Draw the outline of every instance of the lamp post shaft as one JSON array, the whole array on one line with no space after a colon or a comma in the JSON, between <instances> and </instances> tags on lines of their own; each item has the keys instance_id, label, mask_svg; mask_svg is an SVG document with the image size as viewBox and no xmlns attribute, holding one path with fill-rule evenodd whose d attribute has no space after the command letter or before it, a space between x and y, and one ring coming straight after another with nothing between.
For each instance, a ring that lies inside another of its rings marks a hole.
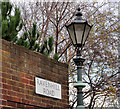
<instances>
[{"instance_id":1,"label":"lamp post shaft","mask_svg":"<svg viewBox=\"0 0 120 109\"><path fill-rule=\"evenodd\" d=\"M78 54L77 55L77 57L72 60L75 62L75 63L77 67L77 83L73 84L75 85L73 86L77 88L77 108L75 109L85 109L83 103L83 95L82 97L83 92L82 91L83 87L85 87L85 85L82 81L82 71L83 61L84 63L85 59L79 57L82 55ZM76 52L79 53L81 52L79 51Z\"/></svg>"},{"instance_id":2,"label":"lamp post shaft","mask_svg":"<svg viewBox=\"0 0 120 109\"><path fill-rule=\"evenodd\" d=\"M77 102L77 106L82 105L83 105L83 98L82 93L83 95L82 88L83 87L77 87L77 100L78 98ZM82 81L82 67L81 66L77 66L77 82Z\"/></svg>"},{"instance_id":3,"label":"lamp post shaft","mask_svg":"<svg viewBox=\"0 0 120 109\"><path fill-rule=\"evenodd\" d=\"M77 66L77 81L82 81L82 67L81 66Z\"/></svg>"}]
</instances>

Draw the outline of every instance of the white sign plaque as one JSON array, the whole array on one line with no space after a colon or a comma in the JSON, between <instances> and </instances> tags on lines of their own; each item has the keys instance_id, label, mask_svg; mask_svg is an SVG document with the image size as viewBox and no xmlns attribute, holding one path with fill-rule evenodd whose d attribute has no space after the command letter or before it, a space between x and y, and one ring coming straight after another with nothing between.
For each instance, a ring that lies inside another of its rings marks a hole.
<instances>
[{"instance_id":1,"label":"white sign plaque","mask_svg":"<svg viewBox=\"0 0 120 109\"><path fill-rule=\"evenodd\" d=\"M56 83L51 81L46 80L41 78L35 77L35 90L36 94L40 94L46 96L55 98L60 99L62 98L61 93L61 84Z\"/></svg>"}]
</instances>

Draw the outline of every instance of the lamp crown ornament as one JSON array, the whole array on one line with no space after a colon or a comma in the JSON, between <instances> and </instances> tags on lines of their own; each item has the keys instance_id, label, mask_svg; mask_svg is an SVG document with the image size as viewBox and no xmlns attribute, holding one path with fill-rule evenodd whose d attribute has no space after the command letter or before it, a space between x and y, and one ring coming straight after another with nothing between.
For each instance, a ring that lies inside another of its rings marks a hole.
<instances>
[{"instance_id":1,"label":"lamp crown ornament","mask_svg":"<svg viewBox=\"0 0 120 109\"><path fill-rule=\"evenodd\" d=\"M82 19L81 15L82 17L82 13L79 11L82 9L78 8L76 14L77 18L78 18Z\"/></svg>"}]
</instances>

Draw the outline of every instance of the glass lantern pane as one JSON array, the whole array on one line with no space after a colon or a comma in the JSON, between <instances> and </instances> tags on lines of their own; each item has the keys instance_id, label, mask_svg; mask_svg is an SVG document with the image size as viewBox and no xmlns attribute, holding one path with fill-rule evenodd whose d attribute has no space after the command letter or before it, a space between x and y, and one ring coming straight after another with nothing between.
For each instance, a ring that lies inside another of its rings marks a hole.
<instances>
[{"instance_id":1,"label":"glass lantern pane","mask_svg":"<svg viewBox=\"0 0 120 109\"><path fill-rule=\"evenodd\" d=\"M90 25L89 27L86 23L86 26L85 31L82 44L84 44L87 38L88 34L90 30Z\"/></svg>"},{"instance_id":2,"label":"glass lantern pane","mask_svg":"<svg viewBox=\"0 0 120 109\"><path fill-rule=\"evenodd\" d=\"M72 41L73 41L73 44L76 44L74 33L73 25L71 25L68 27L68 31Z\"/></svg>"},{"instance_id":3,"label":"glass lantern pane","mask_svg":"<svg viewBox=\"0 0 120 109\"><path fill-rule=\"evenodd\" d=\"M74 24L75 28L76 35L77 43L77 44L81 44L79 45L83 44L81 43L82 39L82 37L84 29L85 24Z\"/></svg>"}]
</instances>

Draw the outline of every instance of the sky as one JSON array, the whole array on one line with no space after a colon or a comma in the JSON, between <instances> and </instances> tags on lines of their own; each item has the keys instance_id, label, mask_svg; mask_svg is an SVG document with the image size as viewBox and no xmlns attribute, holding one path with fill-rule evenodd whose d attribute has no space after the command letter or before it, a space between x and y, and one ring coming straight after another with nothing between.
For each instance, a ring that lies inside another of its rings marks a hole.
<instances>
[{"instance_id":1,"label":"sky","mask_svg":"<svg viewBox=\"0 0 120 109\"><path fill-rule=\"evenodd\" d=\"M60 2L64 1L65 2L69 1L73 2L71 1L76 2L81 2L79 1L88 2L120 2L120 0L11 0L9 1L14 1L14 2L18 1L25 2L33 2L37 1L42 2L49 2L47 1L52 2ZM0 0L3 1L5 0Z\"/></svg>"}]
</instances>

